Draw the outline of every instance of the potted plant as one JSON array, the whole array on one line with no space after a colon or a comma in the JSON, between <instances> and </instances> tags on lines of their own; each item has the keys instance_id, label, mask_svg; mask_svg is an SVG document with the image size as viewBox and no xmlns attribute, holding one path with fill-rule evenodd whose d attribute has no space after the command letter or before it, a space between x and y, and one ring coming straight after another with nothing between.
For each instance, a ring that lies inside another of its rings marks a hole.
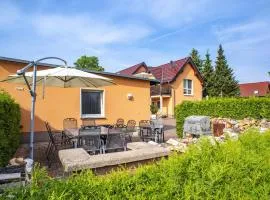
<instances>
[{"instance_id":1,"label":"potted plant","mask_svg":"<svg viewBox=\"0 0 270 200\"><path fill-rule=\"evenodd\" d=\"M150 105L150 109L152 116L151 114L151 119L156 119L157 117L157 115L156 115L158 111L158 106L156 104L152 104Z\"/></svg>"}]
</instances>

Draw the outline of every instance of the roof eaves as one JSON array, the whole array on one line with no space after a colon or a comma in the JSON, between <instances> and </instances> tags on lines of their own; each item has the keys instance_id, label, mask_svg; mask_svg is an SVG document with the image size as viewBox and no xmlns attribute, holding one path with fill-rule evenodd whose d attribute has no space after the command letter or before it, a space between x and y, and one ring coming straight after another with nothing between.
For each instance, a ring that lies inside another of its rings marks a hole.
<instances>
[{"instance_id":1,"label":"roof eaves","mask_svg":"<svg viewBox=\"0 0 270 200\"><path fill-rule=\"evenodd\" d=\"M143 80L147 81L154 82L158 83L159 81L155 79L150 79L139 77L124 75L116 73L108 72L102 72L89 70L85 69L80 69L82 70L91 73L99 74L104 75L109 75L119 77L127 78L132 79ZM4 57L0 56L0 60L12 62L22 63L27 64L29 64L31 61L20 59ZM52 64L46 63L39 63L40 66L50 67L54 68L56 67L60 67L61 65Z\"/></svg>"},{"instance_id":2,"label":"roof eaves","mask_svg":"<svg viewBox=\"0 0 270 200\"><path fill-rule=\"evenodd\" d=\"M0 60L12 62L16 62L20 63L29 64L31 61L20 59L5 57L0 56ZM38 65L48 67L54 67L52 68L58 67L63 65L52 64L46 63L38 63Z\"/></svg>"},{"instance_id":3,"label":"roof eaves","mask_svg":"<svg viewBox=\"0 0 270 200\"><path fill-rule=\"evenodd\" d=\"M97 74L104 75L114 76L119 77L133 79L142 80L147 81L154 82L158 83L159 81L155 79L151 79L140 77L125 75L116 73L108 72L95 71L86 69L80 69L86 72Z\"/></svg>"}]
</instances>

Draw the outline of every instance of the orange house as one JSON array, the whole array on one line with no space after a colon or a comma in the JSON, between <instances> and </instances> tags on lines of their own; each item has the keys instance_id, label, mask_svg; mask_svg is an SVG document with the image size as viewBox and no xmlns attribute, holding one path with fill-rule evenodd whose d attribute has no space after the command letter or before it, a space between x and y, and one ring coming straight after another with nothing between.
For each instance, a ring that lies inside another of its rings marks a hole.
<instances>
[{"instance_id":1,"label":"orange house","mask_svg":"<svg viewBox=\"0 0 270 200\"><path fill-rule=\"evenodd\" d=\"M160 115L164 115L172 117L174 116L174 111L175 105L179 104L185 100L201 100L202 96L203 80L201 75L194 63L190 57L186 57L175 61L170 61L170 62L159 66L153 67L149 67L143 62L133 66L117 72L122 75L132 75L138 77L144 77L153 78L159 81L161 84L156 84L151 86L150 94L152 103L157 105L159 108Z\"/></svg>"},{"instance_id":2,"label":"orange house","mask_svg":"<svg viewBox=\"0 0 270 200\"><path fill-rule=\"evenodd\" d=\"M127 120L132 119L137 121L144 119L149 119L151 114L150 109L151 100L150 97L150 82L153 81L146 78L103 72L92 72L111 79L116 84L99 88L68 88L46 87L44 90L42 86L37 87L36 115L35 130L37 132L41 132L45 131L44 121L49 121L53 128L58 130L62 130L62 124L64 118L72 117L78 119L79 126L82 120L91 118L95 119L97 124L112 124L116 122L117 118L123 118L127 123ZM30 95L25 85L18 85L4 82L0 82L0 88L5 90L14 97L16 101L20 104L22 120L22 132L29 132L30 120L30 112L31 100ZM29 61L3 57L0 57L0 81L9 75L14 73L29 63ZM87 95L93 96L95 100L91 105L82 106L82 102ZM57 66L45 63L38 67L38 70L50 68Z\"/></svg>"}]
</instances>

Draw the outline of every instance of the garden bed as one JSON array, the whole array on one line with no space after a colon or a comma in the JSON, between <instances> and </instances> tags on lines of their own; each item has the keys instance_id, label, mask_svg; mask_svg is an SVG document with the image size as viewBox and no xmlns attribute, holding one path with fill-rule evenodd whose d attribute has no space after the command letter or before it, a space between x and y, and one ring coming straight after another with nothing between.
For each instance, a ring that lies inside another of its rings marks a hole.
<instances>
[{"instance_id":1,"label":"garden bed","mask_svg":"<svg viewBox=\"0 0 270 200\"><path fill-rule=\"evenodd\" d=\"M65 179L53 179L47 176L45 170L41 169L36 169L33 176L33 184L30 186L9 191L4 195L12 195L21 199L270 199L270 167L269 163L270 157L270 132L261 133L255 130L251 130L246 133L240 135L238 140L228 140L223 143L212 143L207 139L201 140L195 145L191 145L185 154L179 155L176 154L155 164L140 167L133 171L124 170L115 172L102 176L96 176L89 170Z\"/></svg>"}]
</instances>

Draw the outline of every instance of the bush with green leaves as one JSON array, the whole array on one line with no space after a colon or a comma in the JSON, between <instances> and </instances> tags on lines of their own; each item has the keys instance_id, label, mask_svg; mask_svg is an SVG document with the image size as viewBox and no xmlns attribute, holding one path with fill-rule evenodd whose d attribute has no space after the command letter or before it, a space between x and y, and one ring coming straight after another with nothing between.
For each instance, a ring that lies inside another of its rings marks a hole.
<instances>
[{"instance_id":1,"label":"bush with green leaves","mask_svg":"<svg viewBox=\"0 0 270 200\"><path fill-rule=\"evenodd\" d=\"M194 115L203 115L213 117L220 117L236 119L243 119L249 117L256 119L261 119L263 118L270 119L270 98L257 98L215 98L207 100L197 101L185 101L181 104L176 106L175 110L177 130L178 137L182 137L184 121L186 117Z\"/></svg>"},{"instance_id":2,"label":"bush with green leaves","mask_svg":"<svg viewBox=\"0 0 270 200\"><path fill-rule=\"evenodd\" d=\"M0 90L0 167L1 167L5 166L8 162L8 160L12 157L19 145L20 137L20 119L21 117L19 105L10 97L10 95L2 90Z\"/></svg>"},{"instance_id":3,"label":"bush with green leaves","mask_svg":"<svg viewBox=\"0 0 270 200\"><path fill-rule=\"evenodd\" d=\"M270 130L266 133L262 134L255 130L251 130L240 136L238 141L228 140L224 143L217 143L213 145L208 139L203 139L197 144L191 146L185 154L175 154L154 164L141 166L134 171L124 170L118 171L102 176L96 176L90 171L86 171L76 175L63 179L53 179L47 176L44 169L36 169L33 175L32 184L24 188L14 189L5 193L3 197L14 195L18 199L77 199L139 199L225 199L270 199Z\"/></svg>"},{"instance_id":4,"label":"bush with green leaves","mask_svg":"<svg viewBox=\"0 0 270 200\"><path fill-rule=\"evenodd\" d=\"M157 105L155 104L151 104L150 107L151 114L155 115L155 113L156 115L159 109Z\"/></svg>"}]
</instances>

